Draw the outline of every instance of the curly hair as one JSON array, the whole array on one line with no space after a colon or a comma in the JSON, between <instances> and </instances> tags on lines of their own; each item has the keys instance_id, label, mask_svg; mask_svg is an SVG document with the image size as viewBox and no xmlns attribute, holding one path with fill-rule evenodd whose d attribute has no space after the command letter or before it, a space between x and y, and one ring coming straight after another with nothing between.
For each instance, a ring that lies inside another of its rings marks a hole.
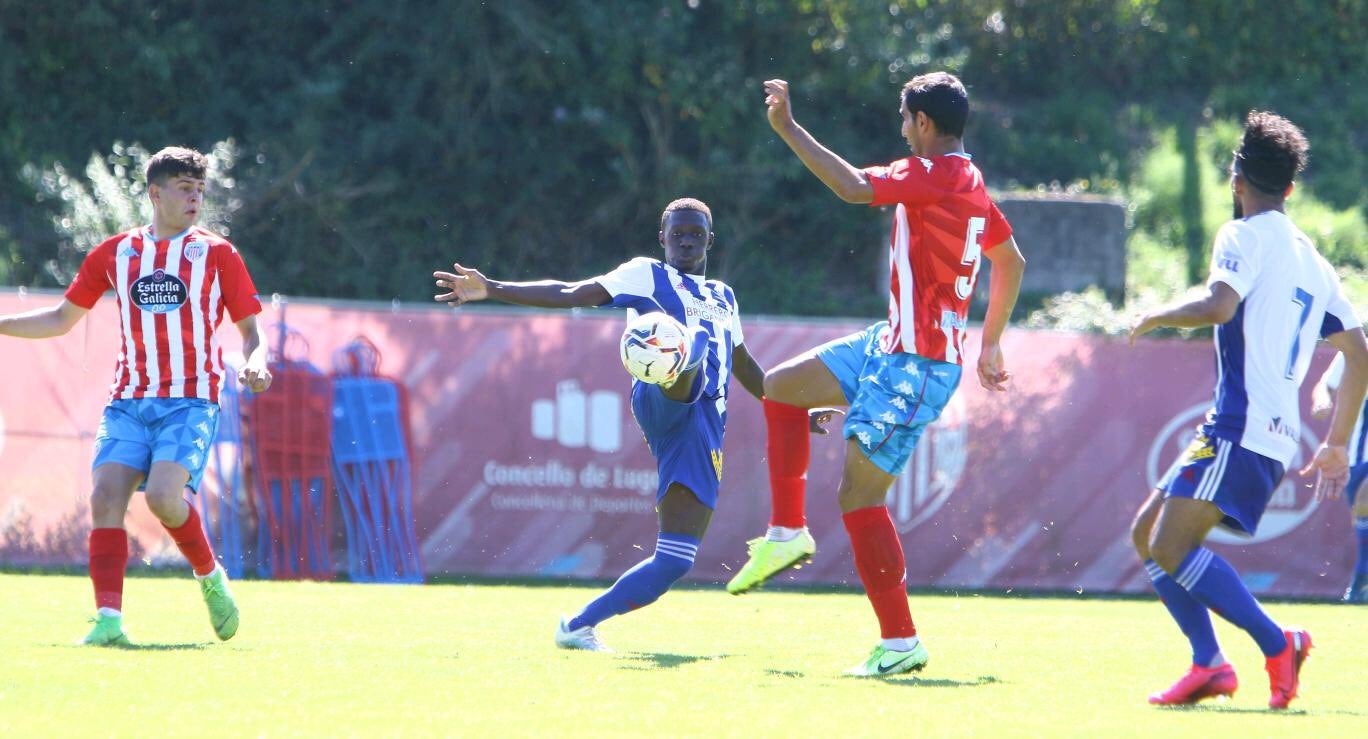
<instances>
[{"instance_id":1,"label":"curly hair","mask_svg":"<svg viewBox=\"0 0 1368 739\"><path fill-rule=\"evenodd\" d=\"M1241 144L1234 154L1234 171L1264 195L1282 196L1307 163L1309 145L1303 131L1290 121L1272 112L1250 111L1246 118Z\"/></svg>"},{"instance_id":2,"label":"curly hair","mask_svg":"<svg viewBox=\"0 0 1368 739\"><path fill-rule=\"evenodd\" d=\"M700 200L686 197L672 200L665 208L661 215L660 228L663 231L670 212L689 210L700 212L706 217L710 231L712 227L713 219L709 206Z\"/></svg>"},{"instance_id":3,"label":"curly hair","mask_svg":"<svg viewBox=\"0 0 1368 739\"><path fill-rule=\"evenodd\" d=\"M205 179L208 167L208 160L203 154L193 149L173 146L161 149L149 159L145 169L146 183L151 184L164 185L166 181L174 177L185 175L198 179Z\"/></svg>"}]
</instances>

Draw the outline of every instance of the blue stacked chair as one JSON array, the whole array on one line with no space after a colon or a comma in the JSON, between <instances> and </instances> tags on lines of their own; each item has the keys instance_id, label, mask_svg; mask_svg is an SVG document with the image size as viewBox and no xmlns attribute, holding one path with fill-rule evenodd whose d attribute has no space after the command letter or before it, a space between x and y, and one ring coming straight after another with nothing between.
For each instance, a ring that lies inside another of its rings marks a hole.
<instances>
[{"instance_id":1,"label":"blue stacked chair","mask_svg":"<svg viewBox=\"0 0 1368 739\"><path fill-rule=\"evenodd\" d=\"M246 567L243 549L239 500L244 491L242 461L244 451L242 434L241 401L236 379L236 369L225 365L225 380L219 394L220 416L216 439L208 451L210 458L204 482L194 500L215 553L231 579L241 578Z\"/></svg>"},{"instance_id":2,"label":"blue stacked chair","mask_svg":"<svg viewBox=\"0 0 1368 739\"><path fill-rule=\"evenodd\" d=\"M379 353L370 342L360 337L334 355L332 440L333 478L337 488L348 545L348 573L353 582L422 583L423 577L413 520L411 465L407 439L406 397L402 387L395 381L378 375Z\"/></svg>"}]
</instances>

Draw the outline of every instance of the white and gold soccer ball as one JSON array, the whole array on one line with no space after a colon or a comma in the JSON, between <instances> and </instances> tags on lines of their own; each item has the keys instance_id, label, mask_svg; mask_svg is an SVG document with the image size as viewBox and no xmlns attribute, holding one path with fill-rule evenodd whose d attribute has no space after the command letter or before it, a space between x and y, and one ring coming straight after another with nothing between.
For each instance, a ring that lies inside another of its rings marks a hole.
<instances>
[{"instance_id":1,"label":"white and gold soccer ball","mask_svg":"<svg viewBox=\"0 0 1368 739\"><path fill-rule=\"evenodd\" d=\"M620 340L620 355L623 365L632 376L639 381L668 387L679 377L687 361L688 348L685 328L677 320L662 312L653 312L640 315L628 322Z\"/></svg>"}]
</instances>

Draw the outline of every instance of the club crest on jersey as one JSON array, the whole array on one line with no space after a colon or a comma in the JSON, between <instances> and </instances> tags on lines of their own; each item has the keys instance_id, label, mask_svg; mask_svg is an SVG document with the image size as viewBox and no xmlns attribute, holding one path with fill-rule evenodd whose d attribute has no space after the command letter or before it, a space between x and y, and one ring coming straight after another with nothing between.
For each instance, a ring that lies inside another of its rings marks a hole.
<instances>
[{"instance_id":1,"label":"club crest on jersey","mask_svg":"<svg viewBox=\"0 0 1368 739\"><path fill-rule=\"evenodd\" d=\"M207 245L201 242L193 242L185 244L183 251L184 258L193 261L201 260L207 253Z\"/></svg>"},{"instance_id":2,"label":"club crest on jersey","mask_svg":"<svg viewBox=\"0 0 1368 739\"><path fill-rule=\"evenodd\" d=\"M129 287L129 300L135 306L150 313L163 314L176 310L188 301L188 288L180 278L159 268L151 274L141 277Z\"/></svg>"}]
</instances>

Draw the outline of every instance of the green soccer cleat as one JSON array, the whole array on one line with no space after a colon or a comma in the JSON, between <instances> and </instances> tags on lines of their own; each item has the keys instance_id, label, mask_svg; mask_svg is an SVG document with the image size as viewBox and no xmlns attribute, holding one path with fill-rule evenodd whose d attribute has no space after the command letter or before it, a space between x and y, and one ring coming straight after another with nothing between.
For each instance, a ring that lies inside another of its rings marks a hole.
<instances>
[{"instance_id":1,"label":"green soccer cleat","mask_svg":"<svg viewBox=\"0 0 1368 739\"><path fill-rule=\"evenodd\" d=\"M815 541L807 529L803 528L799 535L787 541L772 541L763 537L748 541L749 558L746 564L725 586L729 594L741 594L760 586L771 578L789 568L801 565L810 560L815 552Z\"/></svg>"},{"instance_id":2,"label":"green soccer cleat","mask_svg":"<svg viewBox=\"0 0 1368 739\"><path fill-rule=\"evenodd\" d=\"M95 646L114 646L123 647L130 646L131 643L122 627L122 616L99 615L89 621L94 624L94 627L80 644Z\"/></svg>"},{"instance_id":3,"label":"green soccer cleat","mask_svg":"<svg viewBox=\"0 0 1368 739\"><path fill-rule=\"evenodd\" d=\"M228 585L228 579L226 573L221 566L216 566L215 570L209 575L202 578L198 578L204 600L208 609L214 631L219 639L225 641L233 637L239 627L239 611Z\"/></svg>"},{"instance_id":4,"label":"green soccer cleat","mask_svg":"<svg viewBox=\"0 0 1368 739\"><path fill-rule=\"evenodd\" d=\"M929 660L929 653L919 639L913 649L906 651L890 650L881 645L875 647L870 656L861 664L846 671L845 675L863 677L882 677L918 671L924 668Z\"/></svg>"}]
</instances>

